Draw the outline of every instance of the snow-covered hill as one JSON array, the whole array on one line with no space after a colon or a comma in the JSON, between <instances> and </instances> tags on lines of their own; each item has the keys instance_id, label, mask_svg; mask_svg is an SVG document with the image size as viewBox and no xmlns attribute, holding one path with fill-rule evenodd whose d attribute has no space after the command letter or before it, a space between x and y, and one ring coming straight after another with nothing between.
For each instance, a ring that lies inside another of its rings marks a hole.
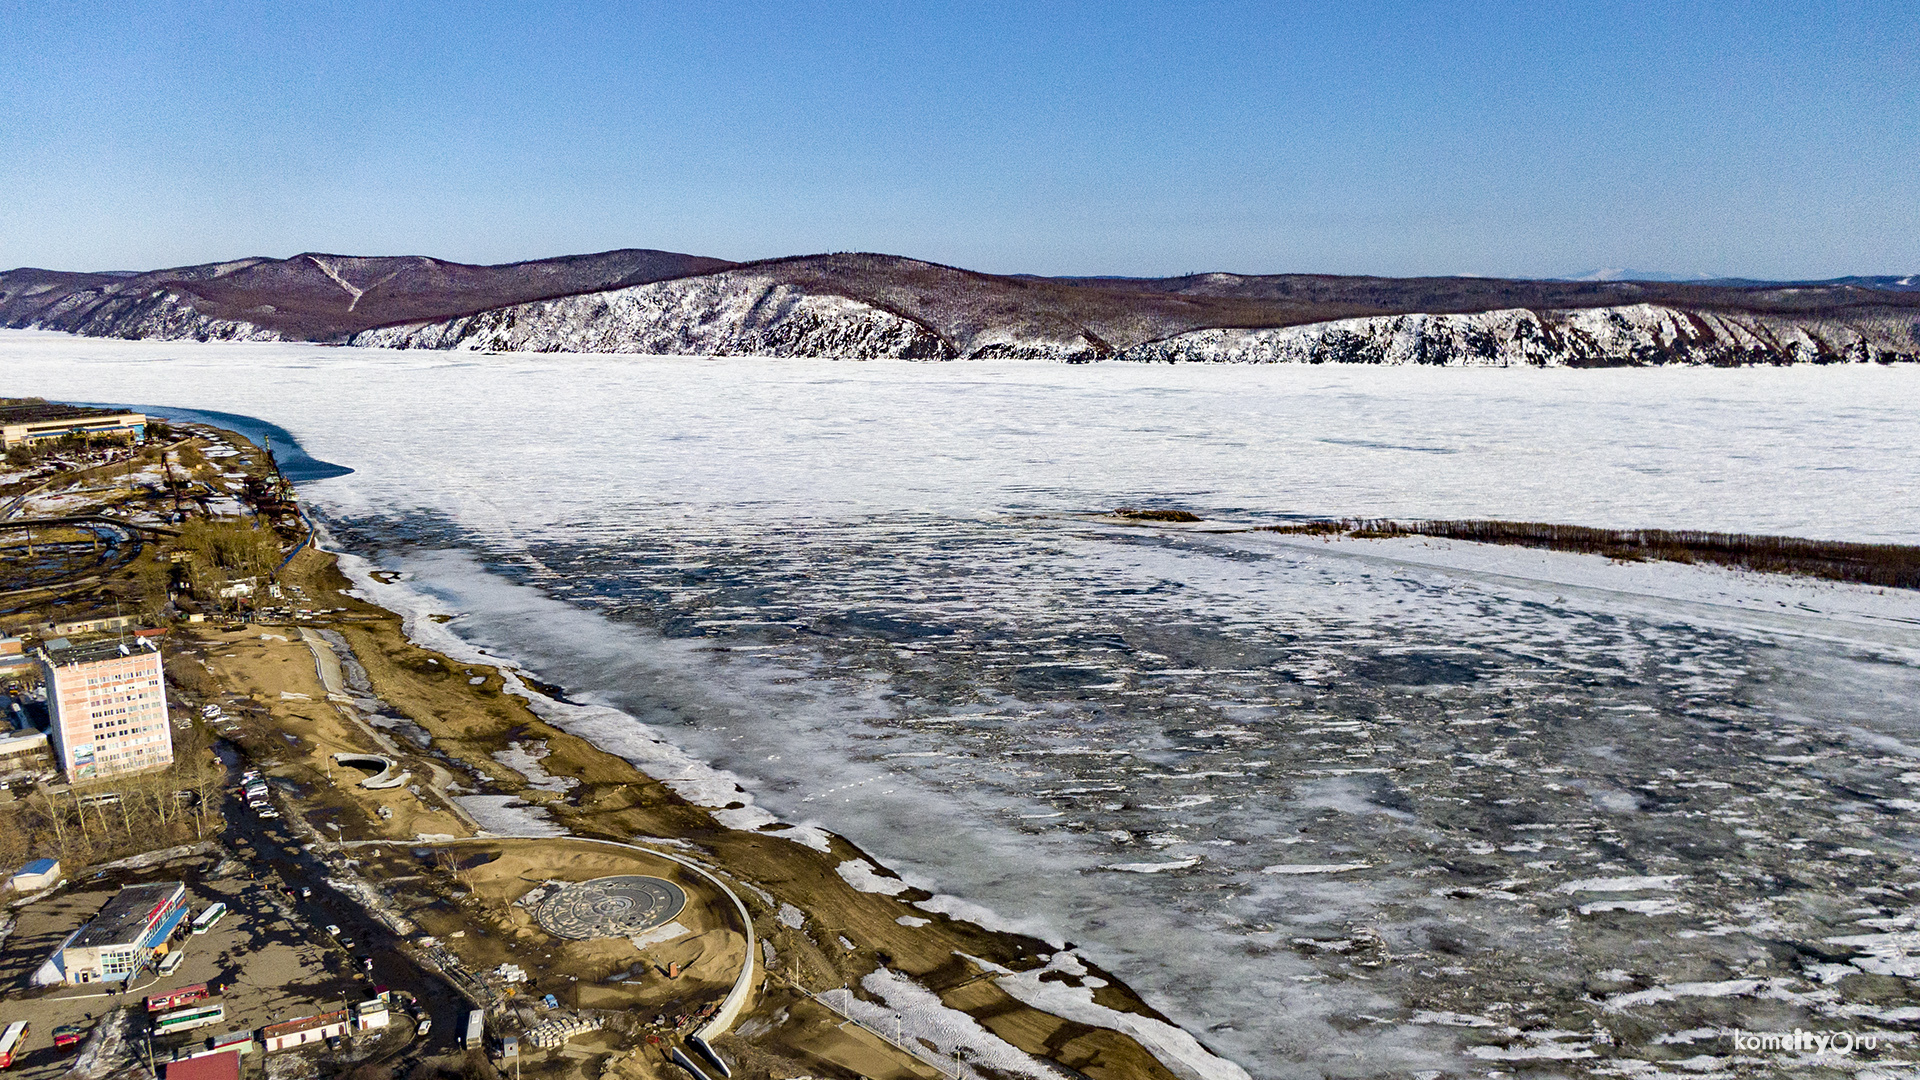
<instances>
[{"instance_id":1,"label":"snow-covered hill","mask_svg":"<svg viewBox=\"0 0 1920 1080\"><path fill-rule=\"evenodd\" d=\"M571 352L941 359L1018 358L1071 362L1089 361L1420 364L1455 366L1576 366L1713 365L1920 361L1920 322L1895 316L1836 319L1696 311L1649 305L1539 312L1515 308L1468 314L1374 316L1268 329L1202 329L1118 349L1067 325L1056 331L985 329L960 349L917 321L847 297L812 294L752 271L734 271L503 308L460 319L367 331L352 338L353 345L511 352Z\"/></svg>"},{"instance_id":2,"label":"snow-covered hill","mask_svg":"<svg viewBox=\"0 0 1920 1080\"><path fill-rule=\"evenodd\" d=\"M811 294L762 274L734 272L656 283L499 308L463 318L370 330L352 337L352 345L527 352L571 352L947 359L956 354L939 336L921 324L869 304L841 296Z\"/></svg>"},{"instance_id":3,"label":"snow-covered hill","mask_svg":"<svg viewBox=\"0 0 1920 1080\"><path fill-rule=\"evenodd\" d=\"M1208 329L1128 349L1120 359L1179 362L1427 364L1454 366L1641 366L1670 364L1717 365L1856 362L1913 362L1920 359L1920 323L1910 317L1868 316L1834 319L1683 310L1651 304L1566 311L1499 310L1473 314L1409 315L1348 319L1303 326L1252 330Z\"/></svg>"},{"instance_id":4,"label":"snow-covered hill","mask_svg":"<svg viewBox=\"0 0 1920 1080\"><path fill-rule=\"evenodd\" d=\"M797 357L1189 362L1615 366L1920 360L1920 293L1898 279L1862 278L1800 284L1518 281L1494 279L1205 274L1161 279L996 276L897 256L845 253L739 263L645 249L502 265L471 266L418 257L363 258L312 253L282 260L252 259L136 274L80 274L28 269L0 273L0 325L139 339L280 340L496 352L580 352Z\"/></svg>"}]
</instances>

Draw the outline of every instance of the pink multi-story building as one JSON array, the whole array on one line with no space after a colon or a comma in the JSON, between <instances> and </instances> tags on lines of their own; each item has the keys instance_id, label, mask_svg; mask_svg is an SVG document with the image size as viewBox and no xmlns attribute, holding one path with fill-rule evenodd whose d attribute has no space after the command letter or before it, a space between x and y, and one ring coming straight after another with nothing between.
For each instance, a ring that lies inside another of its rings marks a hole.
<instances>
[{"instance_id":1,"label":"pink multi-story building","mask_svg":"<svg viewBox=\"0 0 1920 1080\"><path fill-rule=\"evenodd\" d=\"M63 640L50 641L37 655L47 688L49 731L57 763L70 780L84 780L164 766L173 760L171 732L165 697L162 659L159 650L146 639L100 641L72 646Z\"/></svg>"}]
</instances>

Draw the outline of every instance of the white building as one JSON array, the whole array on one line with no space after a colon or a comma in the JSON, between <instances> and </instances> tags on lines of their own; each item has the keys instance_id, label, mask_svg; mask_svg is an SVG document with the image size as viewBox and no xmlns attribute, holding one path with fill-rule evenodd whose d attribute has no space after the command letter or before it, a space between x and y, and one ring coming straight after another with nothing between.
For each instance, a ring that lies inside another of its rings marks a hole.
<instances>
[{"instance_id":1,"label":"white building","mask_svg":"<svg viewBox=\"0 0 1920 1080\"><path fill-rule=\"evenodd\" d=\"M137 439L144 436L146 418L144 414L119 412L53 403L25 401L0 404L0 450L72 436L91 437L105 436Z\"/></svg>"},{"instance_id":2,"label":"white building","mask_svg":"<svg viewBox=\"0 0 1920 1080\"><path fill-rule=\"evenodd\" d=\"M168 940L187 913L185 887L177 881L127 886L109 900L93 920L69 937L33 977L35 986L63 982L74 984L126 980L145 965L155 948Z\"/></svg>"},{"instance_id":3,"label":"white building","mask_svg":"<svg viewBox=\"0 0 1920 1080\"><path fill-rule=\"evenodd\" d=\"M375 998L358 1004L353 1007L355 1030L363 1031L386 1027L390 1021L390 1013L387 1001L383 998Z\"/></svg>"},{"instance_id":4,"label":"white building","mask_svg":"<svg viewBox=\"0 0 1920 1080\"><path fill-rule=\"evenodd\" d=\"M13 889L21 893L32 892L51 887L61 879L61 866L57 860L49 858L40 858L27 863L11 877L10 884Z\"/></svg>"},{"instance_id":5,"label":"white building","mask_svg":"<svg viewBox=\"0 0 1920 1080\"><path fill-rule=\"evenodd\" d=\"M47 688L49 727L56 763L71 780L83 780L163 766L173 761L172 738L165 697L162 659L159 650L144 638L68 645L63 638L50 642L37 654Z\"/></svg>"},{"instance_id":6,"label":"white building","mask_svg":"<svg viewBox=\"0 0 1920 1080\"><path fill-rule=\"evenodd\" d=\"M295 1048L336 1036L345 1037L349 1029L349 1014L345 1009L301 1018L265 1027L261 1032L265 1050L269 1053Z\"/></svg>"}]
</instances>

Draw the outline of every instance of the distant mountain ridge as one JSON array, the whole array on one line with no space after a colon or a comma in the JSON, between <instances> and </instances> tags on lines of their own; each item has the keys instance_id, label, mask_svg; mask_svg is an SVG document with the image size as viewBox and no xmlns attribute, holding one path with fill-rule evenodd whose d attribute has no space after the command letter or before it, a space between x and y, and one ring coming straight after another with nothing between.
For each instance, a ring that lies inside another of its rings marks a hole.
<instances>
[{"instance_id":1,"label":"distant mountain ridge","mask_svg":"<svg viewBox=\"0 0 1920 1080\"><path fill-rule=\"evenodd\" d=\"M340 342L361 331L395 323L447 318L537 299L619 287L731 266L726 260L644 249L623 250L491 266L473 266L417 256L359 257L307 252L287 259L256 258L139 273L67 273L26 268L0 274L0 323L12 327L32 325L94 336L131 336L126 332L156 321L169 326L180 320L251 328L278 339Z\"/></svg>"},{"instance_id":2,"label":"distant mountain ridge","mask_svg":"<svg viewBox=\"0 0 1920 1080\"><path fill-rule=\"evenodd\" d=\"M421 257L357 257L308 252L288 259L257 258L139 273L75 273L24 268L0 274L0 325L139 339L288 340L402 348L939 359L1012 358L1077 362L1103 360L1579 365L1799 363L1920 360L1920 277L1863 277L1808 283L1430 278L1208 273L1157 279L986 274L898 256L849 252L743 262L653 250L624 250L482 267Z\"/></svg>"},{"instance_id":3,"label":"distant mountain ridge","mask_svg":"<svg viewBox=\"0 0 1920 1080\"><path fill-rule=\"evenodd\" d=\"M1557 279L1568 281L1650 282L1707 284L1734 287L1811 287L1848 285L1892 291L1920 290L1920 275L1906 275L1850 276L1826 279L1805 279L1787 280L1753 279L1701 274L1689 275L1615 268L1596 270Z\"/></svg>"}]
</instances>

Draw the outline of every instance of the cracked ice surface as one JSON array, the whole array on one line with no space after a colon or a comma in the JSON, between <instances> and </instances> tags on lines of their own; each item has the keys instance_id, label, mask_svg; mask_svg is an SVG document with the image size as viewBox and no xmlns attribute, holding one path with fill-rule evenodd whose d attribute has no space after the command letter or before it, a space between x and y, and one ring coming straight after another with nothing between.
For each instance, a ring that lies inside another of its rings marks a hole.
<instances>
[{"instance_id":1,"label":"cracked ice surface","mask_svg":"<svg viewBox=\"0 0 1920 1080\"><path fill-rule=\"evenodd\" d=\"M1166 495L1213 518L1259 524L1295 511L1516 518L1730 528L1913 542L1916 371L1287 373L1138 370L364 355L285 347L52 341L14 346L17 392L217 406L282 423L315 453L361 470L306 489L347 540L458 617L448 627L602 707L595 723L638 725L737 776L758 809L846 834L908 883L942 895L900 912L957 910L1064 942L1124 978L1201 1041L1261 1077L1522 1071L1629 1076L1739 1069L1729 1032L1847 1027L1891 1030L1880 1054L1913 1057L1920 897L1920 598L1678 566L1619 566L1586 557L1417 541L1327 543L1260 534L1125 528L1072 513Z\"/></svg>"}]
</instances>

